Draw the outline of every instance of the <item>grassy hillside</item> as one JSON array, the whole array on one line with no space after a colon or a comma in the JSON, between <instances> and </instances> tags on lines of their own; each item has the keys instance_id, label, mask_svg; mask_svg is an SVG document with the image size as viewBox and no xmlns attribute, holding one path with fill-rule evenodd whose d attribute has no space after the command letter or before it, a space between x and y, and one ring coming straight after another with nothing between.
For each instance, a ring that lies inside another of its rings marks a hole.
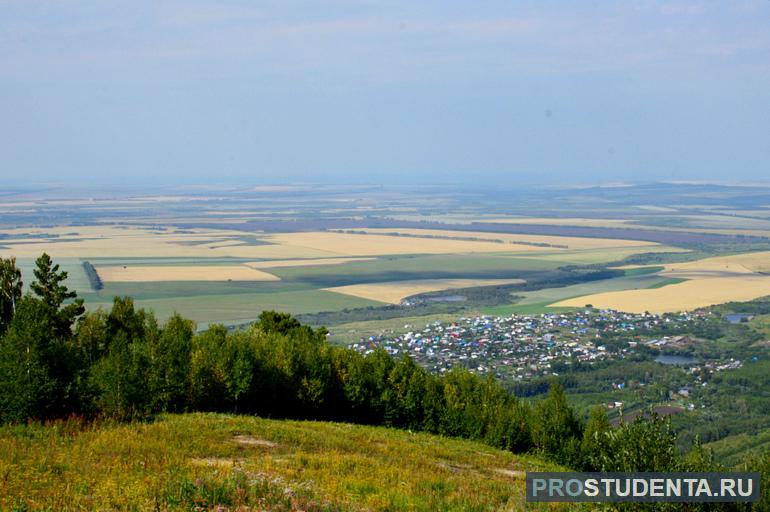
<instances>
[{"instance_id":1,"label":"grassy hillside","mask_svg":"<svg viewBox=\"0 0 770 512\"><path fill-rule=\"evenodd\" d=\"M533 457L515 455L477 443L391 429L334 423L270 420L252 417L214 414L165 415L155 422L120 425L85 426L72 422L40 426L3 427L0 431L0 510L207 510L223 504L228 509L265 510L524 510L524 470L552 470L555 466Z\"/></svg>"}]
</instances>

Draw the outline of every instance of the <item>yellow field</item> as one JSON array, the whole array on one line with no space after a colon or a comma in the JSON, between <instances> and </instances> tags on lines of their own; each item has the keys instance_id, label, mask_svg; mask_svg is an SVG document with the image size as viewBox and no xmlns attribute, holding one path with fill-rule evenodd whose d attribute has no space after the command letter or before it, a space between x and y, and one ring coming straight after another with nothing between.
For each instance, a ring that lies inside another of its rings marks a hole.
<instances>
[{"instance_id":1,"label":"yellow field","mask_svg":"<svg viewBox=\"0 0 770 512\"><path fill-rule=\"evenodd\" d=\"M3 240L0 256L15 256L19 258L35 258L45 251L54 258L189 257L205 258L228 257L286 260L314 258L369 257L381 255L423 254L484 253L498 252L558 250L559 249L522 246L481 241L403 238L381 235L352 234L327 232L287 233L269 235L228 230L198 229L180 233L172 229L158 230L135 227L109 226L89 226L26 230L5 230L5 234L51 234L51 238L30 239L10 238ZM252 245L232 238L250 237L268 243ZM533 239L547 239L555 243L569 243L569 238L563 241L558 237L525 237ZM613 241L614 245L639 245L639 242ZM592 245L592 239L579 239L581 244ZM596 241L599 246L604 242Z\"/></svg>"},{"instance_id":2,"label":"yellow field","mask_svg":"<svg viewBox=\"0 0 770 512\"><path fill-rule=\"evenodd\" d=\"M174 229L158 230L145 228L103 225L105 226L69 227L6 230L2 232L12 236L16 234L43 234L56 235L51 238L32 239L14 238L5 239L1 245L8 249L0 249L0 257L36 258L44 251L54 258L120 258L141 257L145 258L164 257L190 257L201 258L234 257L261 259L286 259L315 258L341 255L330 250L318 250L300 245L249 245L232 237L251 237L264 240L264 234L230 230L210 229L196 229L179 232Z\"/></svg>"},{"instance_id":3,"label":"yellow field","mask_svg":"<svg viewBox=\"0 0 770 512\"><path fill-rule=\"evenodd\" d=\"M770 268L770 251L765 252L760 252L727 256L714 257L692 262L678 263L665 265L666 272L673 277L684 277L697 276L704 273L709 274L716 273L743 274L748 273L767 272Z\"/></svg>"},{"instance_id":4,"label":"yellow field","mask_svg":"<svg viewBox=\"0 0 770 512\"><path fill-rule=\"evenodd\" d=\"M216 266L202 266L99 266L95 267L98 274L103 282L147 282L180 281L279 281L277 276L242 265Z\"/></svg>"},{"instance_id":5,"label":"yellow field","mask_svg":"<svg viewBox=\"0 0 770 512\"><path fill-rule=\"evenodd\" d=\"M12 236L16 234L46 234L55 236L48 239L7 239L2 242L9 249L0 249L0 255L24 258L38 257L44 251L55 258L124 257L209 257L221 255L210 247L209 241L215 244L227 241L234 236L242 236L247 233L235 231L198 229L180 233L173 229L157 230L133 227L108 226L89 226L25 229L7 230L3 232ZM186 245L191 242L200 242L200 245ZM217 249L226 253L226 247Z\"/></svg>"},{"instance_id":6,"label":"yellow field","mask_svg":"<svg viewBox=\"0 0 770 512\"><path fill-rule=\"evenodd\" d=\"M658 244L640 241L452 231L405 229L365 230L373 234L355 234L335 232L312 232L271 234L203 228L181 231L174 229L154 229L130 226L101 225L87 226L4 230L9 237L3 240L0 256L14 256L20 258L35 258L45 251L54 258L148 258L171 257L216 258L229 257L283 261L269 266L263 262L250 265L253 269L306 264L296 260L317 259L312 264L337 264L341 258L412 254L452 254L534 252L563 253L565 249L557 247L538 247L529 243L543 243L567 246L571 250L618 248L651 248ZM377 233L398 232L414 235L401 237ZM43 238L20 238L30 234L51 235ZM416 236L454 237L459 239L437 238L417 238ZM263 243L248 243L250 238ZM507 243L497 243L492 240L502 240ZM470 237L480 240L461 240Z\"/></svg>"},{"instance_id":7,"label":"yellow field","mask_svg":"<svg viewBox=\"0 0 770 512\"><path fill-rule=\"evenodd\" d=\"M518 283L525 282L520 279L428 279L422 280L395 281L380 283L360 284L335 287L324 289L329 291L387 303L397 304L407 297L423 293L479 286L487 286Z\"/></svg>"},{"instance_id":8,"label":"yellow field","mask_svg":"<svg viewBox=\"0 0 770 512\"><path fill-rule=\"evenodd\" d=\"M339 255L360 256L392 255L407 254L439 254L507 252L523 250L544 249L540 248L527 247L521 248L492 242L437 239L423 239L372 234L353 234L333 232L307 232L305 233L289 233L273 235L265 239L286 247L302 247L319 251L328 251Z\"/></svg>"},{"instance_id":9,"label":"yellow field","mask_svg":"<svg viewBox=\"0 0 770 512\"><path fill-rule=\"evenodd\" d=\"M244 264L254 269L271 268L297 267L304 266L338 265L351 262L364 261L370 261L375 258L363 258L329 258L307 259L277 260L273 260L253 262L248 262Z\"/></svg>"},{"instance_id":10,"label":"yellow field","mask_svg":"<svg viewBox=\"0 0 770 512\"><path fill-rule=\"evenodd\" d=\"M746 254L709 258L698 261L664 265L665 270L658 272L662 277L687 279L687 281L655 289L642 289L594 294L561 301L550 306L562 306L581 307L587 304L602 308L611 308L631 312L641 312L648 311L656 313L689 310L730 301L746 301L770 295L770 275L762 274L770 269L770 251Z\"/></svg>"},{"instance_id":11,"label":"yellow field","mask_svg":"<svg viewBox=\"0 0 770 512\"><path fill-rule=\"evenodd\" d=\"M360 230L370 233L399 233L417 236L431 236L465 238L469 237L490 240L504 240L505 244L495 244L498 251L526 251L565 250L551 247L541 247L530 245L513 245L517 242L524 242L528 244L537 243L564 245L571 249L592 249L622 247L631 247L654 246L659 244L645 241L576 237L514 234L466 231L457 231L401 228L378 228ZM437 241L464 243L485 243L483 242L471 242L456 240L449 240L437 239ZM420 239L417 243L422 244L424 240ZM431 239L423 239L429 242ZM374 236L372 235L360 235L364 236ZM403 237L408 241L408 237Z\"/></svg>"}]
</instances>

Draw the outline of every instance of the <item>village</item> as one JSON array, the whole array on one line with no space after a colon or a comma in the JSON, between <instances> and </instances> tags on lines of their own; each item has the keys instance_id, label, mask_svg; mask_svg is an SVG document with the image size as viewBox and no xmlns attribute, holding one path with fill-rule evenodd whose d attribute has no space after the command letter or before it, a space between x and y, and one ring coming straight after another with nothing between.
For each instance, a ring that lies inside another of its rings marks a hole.
<instances>
[{"instance_id":1,"label":"village","mask_svg":"<svg viewBox=\"0 0 770 512\"><path fill-rule=\"evenodd\" d=\"M701 311L662 315L625 313L612 310L587 310L578 312L553 314L462 317L451 323L433 322L419 329L412 325L403 326L409 331L403 333L387 332L364 338L350 346L365 355L380 347L396 358L406 353L430 371L441 374L459 365L479 374L490 374L501 379L524 381L539 377L555 376L577 365L591 365L605 361L621 360L633 356L654 358L663 364L674 364L714 371L740 367L740 361L717 363L711 361L697 362L694 358L665 354L669 351L682 351L702 341L684 334L654 337L648 333L665 331L687 333L696 323L709 321L712 313Z\"/></svg>"}]
</instances>

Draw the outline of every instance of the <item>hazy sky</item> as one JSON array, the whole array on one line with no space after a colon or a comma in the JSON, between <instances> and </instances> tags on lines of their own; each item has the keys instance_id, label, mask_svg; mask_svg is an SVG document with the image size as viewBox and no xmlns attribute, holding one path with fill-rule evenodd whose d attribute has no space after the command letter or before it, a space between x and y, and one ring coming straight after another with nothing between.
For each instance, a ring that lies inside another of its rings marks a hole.
<instances>
[{"instance_id":1,"label":"hazy sky","mask_svg":"<svg viewBox=\"0 0 770 512\"><path fill-rule=\"evenodd\" d=\"M677 180L770 180L770 1L504 1L218 1L0 0L0 182L44 181L118 184L328 182L472 182L502 180L506 183Z\"/></svg>"}]
</instances>

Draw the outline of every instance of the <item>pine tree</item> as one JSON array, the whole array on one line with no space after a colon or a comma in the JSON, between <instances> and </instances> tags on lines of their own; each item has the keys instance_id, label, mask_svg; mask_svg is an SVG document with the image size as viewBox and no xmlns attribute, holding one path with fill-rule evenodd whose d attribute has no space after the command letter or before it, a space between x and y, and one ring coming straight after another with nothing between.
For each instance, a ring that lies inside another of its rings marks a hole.
<instances>
[{"instance_id":1,"label":"pine tree","mask_svg":"<svg viewBox=\"0 0 770 512\"><path fill-rule=\"evenodd\" d=\"M76 291L71 291L63 284L69 274L65 271L60 271L59 264L54 264L48 254L44 253L36 260L36 268L34 272L35 280L31 285L32 290L48 308L53 320L56 333L61 336L70 336L71 328L77 318L85 312L82 299L78 299Z\"/></svg>"}]
</instances>

